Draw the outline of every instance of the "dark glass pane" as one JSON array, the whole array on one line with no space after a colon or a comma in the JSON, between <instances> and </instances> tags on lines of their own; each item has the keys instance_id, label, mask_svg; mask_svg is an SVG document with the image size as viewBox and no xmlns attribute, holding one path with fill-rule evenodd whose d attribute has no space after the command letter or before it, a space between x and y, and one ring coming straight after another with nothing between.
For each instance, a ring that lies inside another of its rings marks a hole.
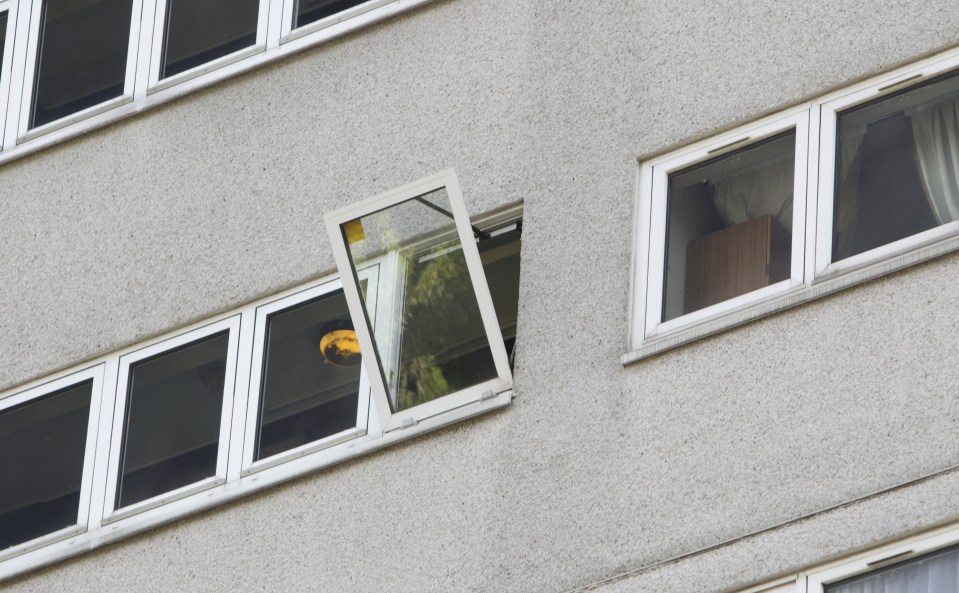
<instances>
[{"instance_id":1,"label":"dark glass pane","mask_svg":"<svg viewBox=\"0 0 959 593\"><path fill-rule=\"evenodd\" d=\"M790 278L796 132L792 131L669 175L666 264L664 278L663 320L669 320Z\"/></svg>"},{"instance_id":2,"label":"dark glass pane","mask_svg":"<svg viewBox=\"0 0 959 593\"><path fill-rule=\"evenodd\" d=\"M176 489L215 475L218 449L229 334L226 330L204 339L131 365L119 482L116 497L117 509Z\"/></svg>"},{"instance_id":3,"label":"dark glass pane","mask_svg":"<svg viewBox=\"0 0 959 593\"><path fill-rule=\"evenodd\" d=\"M2 12L0 15L0 64L2 64L5 48L7 30L8 22L8 12Z\"/></svg>"},{"instance_id":4,"label":"dark glass pane","mask_svg":"<svg viewBox=\"0 0 959 593\"><path fill-rule=\"evenodd\" d=\"M0 412L0 498L0 550L78 524L79 502L92 392L92 380Z\"/></svg>"},{"instance_id":5,"label":"dark glass pane","mask_svg":"<svg viewBox=\"0 0 959 593\"><path fill-rule=\"evenodd\" d=\"M45 0L43 4L32 115L30 127L37 127L122 95L126 70L133 0L95 0L80 2L76 0Z\"/></svg>"},{"instance_id":6,"label":"dark glass pane","mask_svg":"<svg viewBox=\"0 0 959 593\"><path fill-rule=\"evenodd\" d=\"M899 563L843 581L825 586L825 593L959 593L959 548L953 547Z\"/></svg>"},{"instance_id":7,"label":"dark glass pane","mask_svg":"<svg viewBox=\"0 0 959 593\"><path fill-rule=\"evenodd\" d=\"M833 244L833 261L837 261L959 219L959 76L952 74L844 112L838 115Z\"/></svg>"},{"instance_id":8,"label":"dark glass pane","mask_svg":"<svg viewBox=\"0 0 959 593\"><path fill-rule=\"evenodd\" d=\"M334 332L340 331L352 337L350 315L341 290L270 315L266 325L266 346L262 375L258 438L255 459L262 459L356 426L361 361L359 356L336 355L328 350L329 361L320 348L324 336L338 337Z\"/></svg>"},{"instance_id":9,"label":"dark glass pane","mask_svg":"<svg viewBox=\"0 0 959 593\"><path fill-rule=\"evenodd\" d=\"M368 0L297 0L294 18L294 29L322 19L358 5L365 3Z\"/></svg>"},{"instance_id":10,"label":"dark glass pane","mask_svg":"<svg viewBox=\"0 0 959 593\"><path fill-rule=\"evenodd\" d=\"M235 52L255 44L260 0L169 0L161 74L161 78L166 78Z\"/></svg>"},{"instance_id":11,"label":"dark glass pane","mask_svg":"<svg viewBox=\"0 0 959 593\"><path fill-rule=\"evenodd\" d=\"M377 266L382 261L396 261L393 277L382 273L377 286L377 303L393 303L393 309L375 319L378 327L373 334L377 357L393 410L400 411L496 378L497 373L463 250L456 231L446 190L441 189L346 223L341 228L354 269L362 270ZM367 313L367 319L376 317Z\"/></svg>"},{"instance_id":12,"label":"dark glass pane","mask_svg":"<svg viewBox=\"0 0 959 593\"><path fill-rule=\"evenodd\" d=\"M516 229L490 238L481 240L478 246L493 303L508 356L512 367L518 313L521 235L521 222Z\"/></svg>"}]
</instances>

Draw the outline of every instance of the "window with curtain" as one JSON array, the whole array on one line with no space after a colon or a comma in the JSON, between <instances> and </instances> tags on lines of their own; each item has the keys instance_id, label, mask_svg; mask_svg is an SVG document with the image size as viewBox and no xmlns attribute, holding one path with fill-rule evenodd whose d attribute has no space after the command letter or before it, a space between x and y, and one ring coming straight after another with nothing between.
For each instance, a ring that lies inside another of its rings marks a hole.
<instances>
[{"instance_id":1,"label":"window with curtain","mask_svg":"<svg viewBox=\"0 0 959 593\"><path fill-rule=\"evenodd\" d=\"M833 262L838 261L959 219L959 75L953 73L838 114L834 227L833 232Z\"/></svg>"},{"instance_id":2,"label":"window with curtain","mask_svg":"<svg viewBox=\"0 0 959 593\"><path fill-rule=\"evenodd\" d=\"M792 130L741 149L669 174L666 265L664 283L663 319L668 320L790 278L796 132Z\"/></svg>"},{"instance_id":3,"label":"window with curtain","mask_svg":"<svg viewBox=\"0 0 959 593\"><path fill-rule=\"evenodd\" d=\"M959 593L959 546L947 549L836 583L825 587L825 593Z\"/></svg>"}]
</instances>

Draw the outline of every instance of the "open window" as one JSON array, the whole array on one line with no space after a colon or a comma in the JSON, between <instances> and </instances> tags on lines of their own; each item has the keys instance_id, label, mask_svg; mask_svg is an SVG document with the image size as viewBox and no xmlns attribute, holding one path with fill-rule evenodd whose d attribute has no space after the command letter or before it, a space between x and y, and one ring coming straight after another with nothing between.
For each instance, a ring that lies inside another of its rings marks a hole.
<instances>
[{"instance_id":1,"label":"open window","mask_svg":"<svg viewBox=\"0 0 959 593\"><path fill-rule=\"evenodd\" d=\"M508 358L476 243L476 234L483 234L471 226L454 172L450 170L326 216L327 224L350 311L356 329L381 426L387 431L510 390L512 382ZM376 285L361 283L361 271L375 266L378 271Z\"/></svg>"},{"instance_id":2,"label":"open window","mask_svg":"<svg viewBox=\"0 0 959 593\"><path fill-rule=\"evenodd\" d=\"M28 137L98 113L119 103L132 100L141 4L141 0L35 0L31 5L26 84L30 88L21 118L20 136Z\"/></svg>"},{"instance_id":3,"label":"open window","mask_svg":"<svg viewBox=\"0 0 959 593\"><path fill-rule=\"evenodd\" d=\"M91 496L93 464L103 371L102 365L0 400L0 471L5 487L0 488L0 559L18 555L51 543L71 537L86 530Z\"/></svg>"},{"instance_id":4,"label":"open window","mask_svg":"<svg viewBox=\"0 0 959 593\"><path fill-rule=\"evenodd\" d=\"M158 0L151 65L150 88L156 90L233 62L265 48L269 1L265 0Z\"/></svg>"},{"instance_id":5,"label":"open window","mask_svg":"<svg viewBox=\"0 0 959 593\"><path fill-rule=\"evenodd\" d=\"M649 241L645 274L636 285L645 285L645 327L639 342L745 307L802 285L804 274L805 217L807 172L808 111L735 131L643 165L640 193L641 220L646 225L641 240Z\"/></svg>"},{"instance_id":6,"label":"open window","mask_svg":"<svg viewBox=\"0 0 959 593\"><path fill-rule=\"evenodd\" d=\"M823 134L820 168L824 173L820 187L819 238L817 248L817 271L821 277L843 272L934 242L959 231L959 73L945 68L955 68L956 59L927 66L896 81L884 81L825 103L822 109Z\"/></svg>"},{"instance_id":7,"label":"open window","mask_svg":"<svg viewBox=\"0 0 959 593\"><path fill-rule=\"evenodd\" d=\"M233 317L121 357L116 405L114 409L114 426L104 522L114 521L221 484L225 481L234 383L236 370L239 317Z\"/></svg>"}]
</instances>

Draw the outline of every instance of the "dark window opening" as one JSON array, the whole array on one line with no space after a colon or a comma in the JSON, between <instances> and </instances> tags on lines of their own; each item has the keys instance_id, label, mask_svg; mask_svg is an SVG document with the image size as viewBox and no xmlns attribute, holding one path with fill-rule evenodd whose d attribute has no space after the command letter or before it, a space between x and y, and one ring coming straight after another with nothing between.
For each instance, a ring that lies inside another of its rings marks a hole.
<instances>
[{"instance_id":1,"label":"dark window opening","mask_svg":"<svg viewBox=\"0 0 959 593\"><path fill-rule=\"evenodd\" d=\"M45 0L42 5L42 11L30 127L35 128L123 95L126 72L132 11L132 0L97 0L80 3L73 0Z\"/></svg>"},{"instance_id":2,"label":"dark window opening","mask_svg":"<svg viewBox=\"0 0 959 593\"><path fill-rule=\"evenodd\" d=\"M166 78L228 55L255 44L256 39L260 0L169 0L165 28L163 56L160 79Z\"/></svg>"},{"instance_id":3,"label":"dark window opening","mask_svg":"<svg viewBox=\"0 0 959 593\"><path fill-rule=\"evenodd\" d=\"M327 359L321 349L323 337L341 328L351 327L350 316L342 291L336 291L269 315L267 319L257 438L254 459L259 460L335 434L356 426L361 363L358 356L350 360Z\"/></svg>"},{"instance_id":4,"label":"dark window opening","mask_svg":"<svg viewBox=\"0 0 959 593\"><path fill-rule=\"evenodd\" d=\"M341 12L348 9L365 3L368 0L297 0L294 15L294 20L293 27L298 28L323 19Z\"/></svg>"},{"instance_id":5,"label":"dark window opening","mask_svg":"<svg viewBox=\"0 0 959 593\"><path fill-rule=\"evenodd\" d=\"M5 486L0 489L0 551L77 524L92 393L92 380L82 383L30 401L0 412L0 470Z\"/></svg>"},{"instance_id":6,"label":"dark window opening","mask_svg":"<svg viewBox=\"0 0 959 593\"><path fill-rule=\"evenodd\" d=\"M171 491L215 475L216 470L229 340L228 330L132 364L130 368L119 479L116 495L116 508L121 508Z\"/></svg>"}]
</instances>

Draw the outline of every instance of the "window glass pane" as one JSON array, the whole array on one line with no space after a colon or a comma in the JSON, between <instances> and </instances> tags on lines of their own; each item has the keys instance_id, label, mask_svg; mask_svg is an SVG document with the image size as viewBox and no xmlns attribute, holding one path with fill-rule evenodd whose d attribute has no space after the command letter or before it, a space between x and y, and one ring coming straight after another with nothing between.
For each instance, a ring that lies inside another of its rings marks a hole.
<instances>
[{"instance_id":1,"label":"window glass pane","mask_svg":"<svg viewBox=\"0 0 959 593\"><path fill-rule=\"evenodd\" d=\"M132 0L45 0L42 5L42 12L36 71L35 89L30 127L37 127L122 95L125 78L132 12Z\"/></svg>"},{"instance_id":2,"label":"window glass pane","mask_svg":"<svg viewBox=\"0 0 959 593\"><path fill-rule=\"evenodd\" d=\"M260 0L168 0L168 11L161 74L161 78L166 78L227 55L255 44Z\"/></svg>"},{"instance_id":3,"label":"window glass pane","mask_svg":"<svg viewBox=\"0 0 959 593\"><path fill-rule=\"evenodd\" d=\"M837 261L915 234L959 219L959 77L953 74L839 114L838 121L834 224L833 235L833 261Z\"/></svg>"},{"instance_id":4,"label":"window glass pane","mask_svg":"<svg viewBox=\"0 0 959 593\"><path fill-rule=\"evenodd\" d=\"M959 591L959 548L951 548L898 564L825 587L826 593L954 593Z\"/></svg>"},{"instance_id":5,"label":"window glass pane","mask_svg":"<svg viewBox=\"0 0 959 593\"><path fill-rule=\"evenodd\" d=\"M293 27L295 28L303 26L322 19L358 5L363 4L368 0L297 0L295 10Z\"/></svg>"},{"instance_id":6,"label":"window glass pane","mask_svg":"<svg viewBox=\"0 0 959 593\"><path fill-rule=\"evenodd\" d=\"M762 142L669 175L667 242L663 319L668 320L790 278L795 155L795 132L791 131Z\"/></svg>"},{"instance_id":7,"label":"window glass pane","mask_svg":"<svg viewBox=\"0 0 959 593\"><path fill-rule=\"evenodd\" d=\"M441 189L344 224L342 229L354 270L379 265L381 269L376 296L377 311L374 341L393 411L403 410L495 378L497 374L463 251L456 231L446 190ZM370 295L364 294L363 301L370 302Z\"/></svg>"},{"instance_id":8,"label":"window glass pane","mask_svg":"<svg viewBox=\"0 0 959 593\"><path fill-rule=\"evenodd\" d=\"M5 12L0 13L0 64L2 64L5 50L6 38L7 34L8 18L9 13L5 11Z\"/></svg>"},{"instance_id":9,"label":"window glass pane","mask_svg":"<svg viewBox=\"0 0 959 593\"><path fill-rule=\"evenodd\" d=\"M517 224L515 229L480 241L477 246L480 254L497 318L511 366L516 336L516 328L518 313L521 238L521 224Z\"/></svg>"},{"instance_id":10,"label":"window glass pane","mask_svg":"<svg viewBox=\"0 0 959 593\"><path fill-rule=\"evenodd\" d=\"M129 369L128 394L124 438L116 503L117 509L176 489L215 475L218 449L229 334L225 331L182 347L133 364Z\"/></svg>"},{"instance_id":11,"label":"window glass pane","mask_svg":"<svg viewBox=\"0 0 959 593\"><path fill-rule=\"evenodd\" d=\"M88 381L0 412L0 476L4 477L0 491L0 551L4 549L77 524L82 477L92 392L92 381Z\"/></svg>"},{"instance_id":12,"label":"window glass pane","mask_svg":"<svg viewBox=\"0 0 959 593\"><path fill-rule=\"evenodd\" d=\"M258 438L255 459L261 459L337 433L356 426L361 362L349 312L341 290L269 315L266 325L266 345L262 376Z\"/></svg>"}]
</instances>

